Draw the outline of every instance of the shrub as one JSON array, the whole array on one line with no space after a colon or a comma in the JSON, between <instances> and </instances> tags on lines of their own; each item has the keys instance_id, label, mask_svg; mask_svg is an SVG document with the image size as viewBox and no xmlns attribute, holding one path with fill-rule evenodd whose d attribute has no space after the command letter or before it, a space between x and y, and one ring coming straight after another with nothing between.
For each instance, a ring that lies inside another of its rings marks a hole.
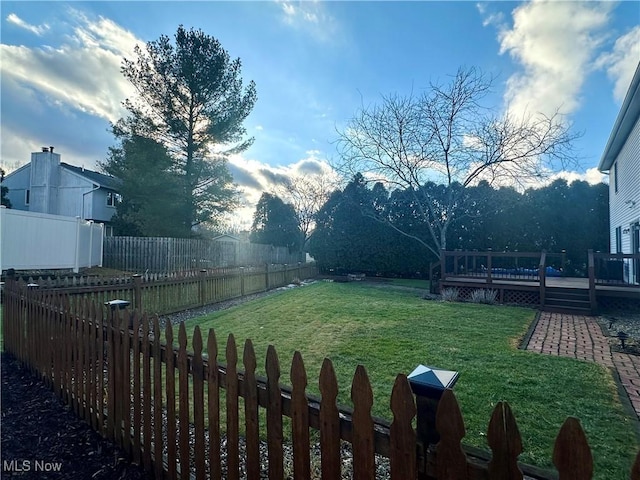
<instances>
[{"instance_id":1,"label":"shrub","mask_svg":"<svg viewBox=\"0 0 640 480\"><path fill-rule=\"evenodd\" d=\"M493 290L478 289L471 292L470 300L472 303L489 304L495 304L497 296L497 291Z\"/></svg>"},{"instance_id":2,"label":"shrub","mask_svg":"<svg viewBox=\"0 0 640 480\"><path fill-rule=\"evenodd\" d=\"M441 291L441 297L442 301L449 302L455 302L459 300L459 293L458 289L454 288L446 288Z\"/></svg>"}]
</instances>

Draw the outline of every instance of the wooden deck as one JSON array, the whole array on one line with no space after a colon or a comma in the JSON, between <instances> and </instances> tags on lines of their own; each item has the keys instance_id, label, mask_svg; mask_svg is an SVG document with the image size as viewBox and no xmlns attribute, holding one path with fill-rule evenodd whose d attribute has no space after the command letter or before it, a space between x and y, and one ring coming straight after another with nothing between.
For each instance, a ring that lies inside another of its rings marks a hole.
<instances>
[{"instance_id":1,"label":"wooden deck","mask_svg":"<svg viewBox=\"0 0 640 480\"><path fill-rule=\"evenodd\" d=\"M512 279L499 277L500 278L493 277L490 284L486 275L465 276L461 275L450 275L442 280L443 285L452 286L463 284L469 284L469 286L477 286L480 284L503 287L507 286L524 287L531 289L540 289L540 284L539 280L516 278ZM576 277L547 277L544 285L548 288L589 289L589 279ZM633 298L640 297L640 285L635 285L601 284L599 283L595 285L596 291L605 292L617 292Z\"/></svg>"}]
</instances>

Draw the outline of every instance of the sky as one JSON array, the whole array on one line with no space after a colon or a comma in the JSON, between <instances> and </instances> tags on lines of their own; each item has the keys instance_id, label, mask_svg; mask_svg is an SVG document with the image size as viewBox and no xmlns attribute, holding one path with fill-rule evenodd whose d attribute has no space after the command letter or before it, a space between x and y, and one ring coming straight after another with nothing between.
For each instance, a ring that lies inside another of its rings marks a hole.
<instances>
[{"instance_id":1,"label":"sky","mask_svg":"<svg viewBox=\"0 0 640 480\"><path fill-rule=\"evenodd\" d=\"M432 83L445 83L461 67L476 67L495 78L490 95L484 100L499 112L561 112L571 131L582 135L573 143L580 166L560 174L565 178L601 182L597 166L640 57L640 1L575 2L542 0L519 2L414 1L410 2L325 1L65 2L0 2L0 165L8 172L30 161L30 153L52 144L65 162L95 170L115 142L108 127L126 114L121 103L134 92L120 72L123 58L134 59L134 46L175 34L178 25L201 30L219 40L232 58L240 58L244 82L255 81L259 99L244 125L255 143L246 151L229 159L229 166L242 197L244 207L237 211L233 221L246 228L261 192L270 190L277 175L310 175L328 171L337 158L335 139L359 109L379 103L383 95L421 93Z\"/></svg>"}]
</instances>

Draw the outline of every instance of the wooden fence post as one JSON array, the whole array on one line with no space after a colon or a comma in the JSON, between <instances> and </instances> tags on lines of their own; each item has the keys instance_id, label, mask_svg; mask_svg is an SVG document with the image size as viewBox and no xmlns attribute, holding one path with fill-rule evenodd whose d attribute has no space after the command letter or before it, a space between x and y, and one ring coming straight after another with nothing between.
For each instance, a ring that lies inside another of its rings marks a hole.
<instances>
[{"instance_id":1,"label":"wooden fence post","mask_svg":"<svg viewBox=\"0 0 640 480\"><path fill-rule=\"evenodd\" d=\"M595 313L597 309L597 301L595 285L595 266L594 253L592 249L588 249L588 265L589 287L589 295L590 301L591 313Z\"/></svg>"},{"instance_id":2,"label":"wooden fence post","mask_svg":"<svg viewBox=\"0 0 640 480\"><path fill-rule=\"evenodd\" d=\"M205 295L206 291L206 287L205 283L206 281L206 275L207 271L205 269L201 269L200 271L199 288L199 301L200 305L205 305L206 303L206 297Z\"/></svg>"},{"instance_id":3,"label":"wooden fence post","mask_svg":"<svg viewBox=\"0 0 640 480\"><path fill-rule=\"evenodd\" d=\"M269 265L267 262L265 265L265 283L266 287L265 290L268 291L270 287L269 274Z\"/></svg>"},{"instance_id":4,"label":"wooden fence post","mask_svg":"<svg viewBox=\"0 0 640 480\"><path fill-rule=\"evenodd\" d=\"M141 312L143 311L142 304L141 286L142 280L142 276L139 274L134 274L132 278L133 278L133 308Z\"/></svg>"},{"instance_id":5,"label":"wooden fence post","mask_svg":"<svg viewBox=\"0 0 640 480\"><path fill-rule=\"evenodd\" d=\"M240 271L241 287L241 296L244 297L245 295L245 269L244 267L240 267Z\"/></svg>"}]
</instances>

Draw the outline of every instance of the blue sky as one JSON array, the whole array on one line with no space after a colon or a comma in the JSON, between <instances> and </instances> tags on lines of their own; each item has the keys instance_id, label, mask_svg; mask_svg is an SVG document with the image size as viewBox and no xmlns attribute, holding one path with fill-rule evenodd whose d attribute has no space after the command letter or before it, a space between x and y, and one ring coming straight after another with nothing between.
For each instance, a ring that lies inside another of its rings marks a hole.
<instances>
[{"instance_id":1,"label":"blue sky","mask_svg":"<svg viewBox=\"0 0 640 480\"><path fill-rule=\"evenodd\" d=\"M200 29L219 39L232 57L242 59L244 80L255 80L259 98L245 125L256 143L248 150L230 161L231 169L246 201L245 216L250 212L261 191L269 189L271 174L295 175L327 168L327 161L335 160L336 129L343 129L358 108L379 102L381 94L421 92L432 82L444 81L461 66L475 66L496 77L488 102L499 111L539 111L549 114L559 108L574 130L584 134L575 146L582 165L574 171L562 173L566 178L600 179L595 170L627 88L640 58L640 1L613 2L305 2L2 2L1 8L1 134L0 163L7 171L29 161L31 151L53 144L66 162L92 169L114 142L107 128L124 114L120 103L133 92L118 71L123 57L132 58L133 45L156 39L162 34L173 36L179 24Z\"/></svg>"}]
</instances>

